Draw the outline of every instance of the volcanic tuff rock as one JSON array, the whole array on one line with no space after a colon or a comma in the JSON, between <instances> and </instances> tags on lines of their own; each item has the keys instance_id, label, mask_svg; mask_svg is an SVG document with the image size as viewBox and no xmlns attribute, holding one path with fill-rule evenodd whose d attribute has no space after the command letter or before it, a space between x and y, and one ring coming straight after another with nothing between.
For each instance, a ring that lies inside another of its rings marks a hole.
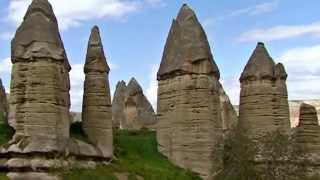
<instances>
[{"instance_id":1,"label":"volcanic tuff rock","mask_svg":"<svg viewBox=\"0 0 320 180\"><path fill-rule=\"evenodd\" d=\"M128 126L126 124L125 106L126 92L126 83L123 81L121 81L117 83L116 88L112 102L112 113L113 127L117 129L121 128L121 124L123 128L124 127Z\"/></svg>"},{"instance_id":2,"label":"volcanic tuff rock","mask_svg":"<svg viewBox=\"0 0 320 180\"><path fill-rule=\"evenodd\" d=\"M32 152L62 152L69 137L69 110L70 104L69 91L70 87L69 76L70 67L61 38L59 33L57 21L51 6L47 0L34 0L29 7L22 23L18 29L12 42L12 55L11 59L13 64L12 71L9 119L9 123L15 130L15 135L13 139L14 144L24 144L23 149L23 153Z\"/></svg>"},{"instance_id":3,"label":"volcanic tuff rock","mask_svg":"<svg viewBox=\"0 0 320 180\"><path fill-rule=\"evenodd\" d=\"M282 64L275 64L266 49L263 43L258 43L258 44L244 70L240 79L241 87L239 113L239 126L247 131L251 137L256 138L270 132L277 130L284 132L288 132L290 126L286 82L287 75Z\"/></svg>"},{"instance_id":4,"label":"volcanic tuff rock","mask_svg":"<svg viewBox=\"0 0 320 180\"><path fill-rule=\"evenodd\" d=\"M128 84L126 91L127 97L126 95L125 107L126 121L125 125L128 127L122 126L122 128L127 129L138 129L147 128L154 129L154 127L157 121L156 120L156 116L154 110L152 106L143 93L143 91L136 79L132 78Z\"/></svg>"},{"instance_id":5,"label":"volcanic tuff rock","mask_svg":"<svg viewBox=\"0 0 320 180\"><path fill-rule=\"evenodd\" d=\"M4 86L3 85L1 79L0 80L0 115L2 115L4 119L5 123L7 123L8 107L7 97Z\"/></svg>"},{"instance_id":6,"label":"volcanic tuff rock","mask_svg":"<svg viewBox=\"0 0 320 180\"><path fill-rule=\"evenodd\" d=\"M159 151L169 158L172 162L181 167L189 169L199 174L205 179L210 179L220 165L221 155L217 149L216 144L222 136L222 123L220 111L220 104L219 91L220 87L219 80L219 70L214 62L206 35L195 14L187 5L183 5L178 15L177 19L173 21L165 47L163 56L158 75L158 124L157 135Z\"/></svg>"},{"instance_id":7,"label":"volcanic tuff rock","mask_svg":"<svg viewBox=\"0 0 320 180\"><path fill-rule=\"evenodd\" d=\"M140 130L138 129L146 128L151 129L155 129L156 124L157 122L155 113L153 108L151 104L145 96L141 87L135 78L132 78L128 84L128 87L124 81L118 82L114 97L112 106L113 110L113 119L114 123L119 124L121 129Z\"/></svg>"},{"instance_id":8,"label":"volcanic tuff rock","mask_svg":"<svg viewBox=\"0 0 320 180\"><path fill-rule=\"evenodd\" d=\"M84 68L85 75L84 90L83 100L82 121L83 128L90 141L100 149L105 157L111 157L113 152L112 120L112 116L111 101L108 74L110 70L108 65L106 59L103 48L98 27L94 27L92 30L88 45L86 60Z\"/></svg>"},{"instance_id":9,"label":"volcanic tuff rock","mask_svg":"<svg viewBox=\"0 0 320 180\"><path fill-rule=\"evenodd\" d=\"M317 156L318 161L320 157L320 128L317 115L317 111L316 111L315 107L308 104L303 103L300 107L300 110L299 123L296 129L296 136L298 144L304 149L308 156L308 157L312 157Z\"/></svg>"}]
</instances>

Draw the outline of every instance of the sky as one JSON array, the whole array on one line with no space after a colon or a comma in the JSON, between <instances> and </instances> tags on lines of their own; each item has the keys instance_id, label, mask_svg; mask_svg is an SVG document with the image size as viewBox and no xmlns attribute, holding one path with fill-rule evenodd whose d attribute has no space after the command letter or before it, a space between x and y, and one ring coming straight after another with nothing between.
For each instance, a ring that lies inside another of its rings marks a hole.
<instances>
[{"instance_id":1,"label":"sky","mask_svg":"<svg viewBox=\"0 0 320 180\"><path fill-rule=\"evenodd\" d=\"M161 60L165 42L169 31L172 19L176 16L183 3L187 3L196 13L207 34L215 61L220 69L222 83L233 104L238 104L240 88L239 77L258 41L264 42L270 54L276 62L283 62L289 76L287 81L288 87L289 99L293 100L302 99L320 99L320 15L319 11L320 1L316 0L301 1L297 0L186 0L74 0L49 0L53 7L59 23L60 31L72 69L70 73L71 87L71 111L81 111L83 91L83 82L84 78L83 67L90 30L95 25L99 26L108 63L112 69L109 75L111 91L113 94L117 82L121 80L129 81L131 77L135 77L143 87L144 92L155 108L157 99L157 85L156 74ZM0 0L0 77L3 81L6 91L9 93L11 68L10 53L10 42L26 11L31 0Z\"/></svg>"}]
</instances>

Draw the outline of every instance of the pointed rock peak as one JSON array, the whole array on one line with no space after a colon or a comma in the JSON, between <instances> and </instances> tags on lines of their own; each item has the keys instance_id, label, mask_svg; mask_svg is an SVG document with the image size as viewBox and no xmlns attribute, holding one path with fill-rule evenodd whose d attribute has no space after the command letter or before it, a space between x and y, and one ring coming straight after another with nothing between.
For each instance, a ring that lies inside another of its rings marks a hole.
<instances>
[{"instance_id":1,"label":"pointed rock peak","mask_svg":"<svg viewBox=\"0 0 320 180\"><path fill-rule=\"evenodd\" d=\"M272 58L269 54L265 46L262 42L259 42L256 47L249 60L241 76L240 81L247 80L269 79L273 79L274 78L274 74L275 64Z\"/></svg>"},{"instance_id":2,"label":"pointed rock peak","mask_svg":"<svg viewBox=\"0 0 320 180\"><path fill-rule=\"evenodd\" d=\"M316 108L314 106L304 103L302 104L301 104L300 108L299 125L300 126L309 125L318 126L319 124L317 114Z\"/></svg>"},{"instance_id":3,"label":"pointed rock peak","mask_svg":"<svg viewBox=\"0 0 320 180\"><path fill-rule=\"evenodd\" d=\"M196 16L194 11L186 4L183 4L183 5L180 10L178 14L177 19L178 22L182 22L190 18L191 17Z\"/></svg>"},{"instance_id":4,"label":"pointed rock peak","mask_svg":"<svg viewBox=\"0 0 320 180\"><path fill-rule=\"evenodd\" d=\"M135 78L131 78L131 79L127 86L128 95L133 95L139 93L143 93L143 92L142 88L138 82Z\"/></svg>"},{"instance_id":5,"label":"pointed rock peak","mask_svg":"<svg viewBox=\"0 0 320 180\"><path fill-rule=\"evenodd\" d=\"M116 89L124 87L126 87L126 82L122 80L123 81L118 81L117 86L116 84Z\"/></svg>"},{"instance_id":6,"label":"pointed rock peak","mask_svg":"<svg viewBox=\"0 0 320 180\"><path fill-rule=\"evenodd\" d=\"M220 77L219 70L217 66L214 61L211 51L209 43L205 32L198 20L194 12L188 5L184 4L181 9L176 20L173 20L172 24L166 43L157 77L158 80L168 78L172 76L191 73L194 74L207 74L214 75L218 80Z\"/></svg>"},{"instance_id":7,"label":"pointed rock peak","mask_svg":"<svg viewBox=\"0 0 320 180\"><path fill-rule=\"evenodd\" d=\"M89 41L89 45L94 46L102 46L102 42L100 34L100 30L99 30L98 26L94 26L91 31L91 33Z\"/></svg>"},{"instance_id":8,"label":"pointed rock peak","mask_svg":"<svg viewBox=\"0 0 320 180\"><path fill-rule=\"evenodd\" d=\"M48 58L53 60L57 60L57 62L64 62L68 70L71 70L66 54L63 43L60 36L57 20L55 16L52 8L50 4L47 0L33 0L27 11L23 21L17 30L15 36L11 42L12 46L12 53L11 51L12 58L12 62L15 63L17 59L22 60L44 58Z\"/></svg>"},{"instance_id":9,"label":"pointed rock peak","mask_svg":"<svg viewBox=\"0 0 320 180\"><path fill-rule=\"evenodd\" d=\"M99 72L103 73L105 72L109 73L110 69L107 63L105 55L101 38L99 28L96 26L94 26L91 31L90 37L89 39L87 52L86 61L85 65L84 70L85 73L92 72Z\"/></svg>"},{"instance_id":10,"label":"pointed rock peak","mask_svg":"<svg viewBox=\"0 0 320 180\"><path fill-rule=\"evenodd\" d=\"M287 75L284 65L282 63L278 63L275 67L275 74L276 78L278 78L286 80L288 75Z\"/></svg>"},{"instance_id":11,"label":"pointed rock peak","mask_svg":"<svg viewBox=\"0 0 320 180\"><path fill-rule=\"evenodd\" d=\"M51 5L48 0L33 0L27 11L26 15L25 15L24 19L28 19L26 18L31 17L32 14L36 13L40 13L44 15L51 20L56 22L57 21L55 16Z\"/></svg>"}]
</instances>

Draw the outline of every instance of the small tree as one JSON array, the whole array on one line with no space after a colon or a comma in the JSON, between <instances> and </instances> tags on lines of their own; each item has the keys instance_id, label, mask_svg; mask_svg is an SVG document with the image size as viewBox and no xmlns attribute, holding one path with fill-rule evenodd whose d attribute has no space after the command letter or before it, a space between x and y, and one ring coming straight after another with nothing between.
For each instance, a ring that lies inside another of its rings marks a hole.
<instances>
[{"instance_id":1,"label":"small tree","mask_svg":"<svg viewBox=\"0 0 320 180\"><path fill-rule=\"evenodd\" d=\"M253 180L251 179L259 180L259 175L255 168L254 160L258 150L257 144L246 136L245 132L240 130L236 130L231 132L225 137L224 142L223 165L223 169L217 175L215 179L220 180Z\"/></svg>"}]
</instances>

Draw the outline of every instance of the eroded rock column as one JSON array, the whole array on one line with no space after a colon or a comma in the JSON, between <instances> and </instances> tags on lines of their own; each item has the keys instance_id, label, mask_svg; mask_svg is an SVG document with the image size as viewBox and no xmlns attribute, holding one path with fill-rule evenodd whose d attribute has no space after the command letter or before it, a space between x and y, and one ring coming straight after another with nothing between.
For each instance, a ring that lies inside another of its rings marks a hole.
<instances>
[{"instance_id":1,"label":"eroded rock column","mask_svg":"<svg viewBox=\"0 0 320 180\"><path fill-rule=\"evenodd\" d=\"M94 27L92 30L89 41L85 65L84 67L85 77L84 88L82 118L82 122L83 128L90 141L95 145L101 150L104 157L111 157L113 153L113 146L112 123L112 113L110 91L108 76L110 70L108 65L106 59L104 52L98 27Z\"/></svg>"},{"instance_id":2,"label":"eroded rock column","mask_svg":"<svg viewBox=\"0 0 320 180\"><path fill-rule=\"evenodd\" d=\"M263 43L258 43L258 44L246 66L240 78L241 86L239 114L239 126L247 132L252 138L258 138L267 134L279 130L287 133L290 128L289 112L287 96L286 82L287 75L285 72L284 67L280 64L276 65L266 49Z\"/></svg>"},{"instance_id":3,"label":"eroded rock column","mask_svg":"<svg viewBox=\"0 0 320 180\"><path fill-rule=\"evenodd\" d=\"M70 67L61 38L59 33L57 21L51 6L47 0L34 0L29 7L22 23L18 29L12 42L11 60L13 65L12 69L10 101L9 124L14 128L16 132L12 142L19 145L13 150L26 153L29 152L42 152L61 151L65 148L67 140L69 136L69 110L70 104L69 91L70 87L69 76Z\"/></svg>"},{"instance_id":4,"label":"eroded rock column","mask_svg":"<svg viewBox=\"0 0 320 180\"><path fill-rule=\"evenodd\" d=\"M219 70L214 62L206 35L195 14L187 5L183 5L177 17L173 22L167 40L163 56L158 74L158 123L157 135L159 151L169 158L169 160L179 166L190 170L200 174L205 179L210 179L212 175L220 164L221 154L216 150L218 139L222 137L222 123L220 111L219 84Z\"/></svg>"},{"instance_id":5,"label":"eroded rock column","mask_svg":"<svg viewBox=\"0 0 320 180\"><path fill-rule=\"evenodd\" d=\"M297 142L301 147L304 151L306 153L307 157L313 161L319 160L320 156L320 127L318 121L317 112L314 106L312 106L308 104L303 103L300 107L300 110L299 123L297 127L296 134Z\"/></svg>"}]
</instances>

